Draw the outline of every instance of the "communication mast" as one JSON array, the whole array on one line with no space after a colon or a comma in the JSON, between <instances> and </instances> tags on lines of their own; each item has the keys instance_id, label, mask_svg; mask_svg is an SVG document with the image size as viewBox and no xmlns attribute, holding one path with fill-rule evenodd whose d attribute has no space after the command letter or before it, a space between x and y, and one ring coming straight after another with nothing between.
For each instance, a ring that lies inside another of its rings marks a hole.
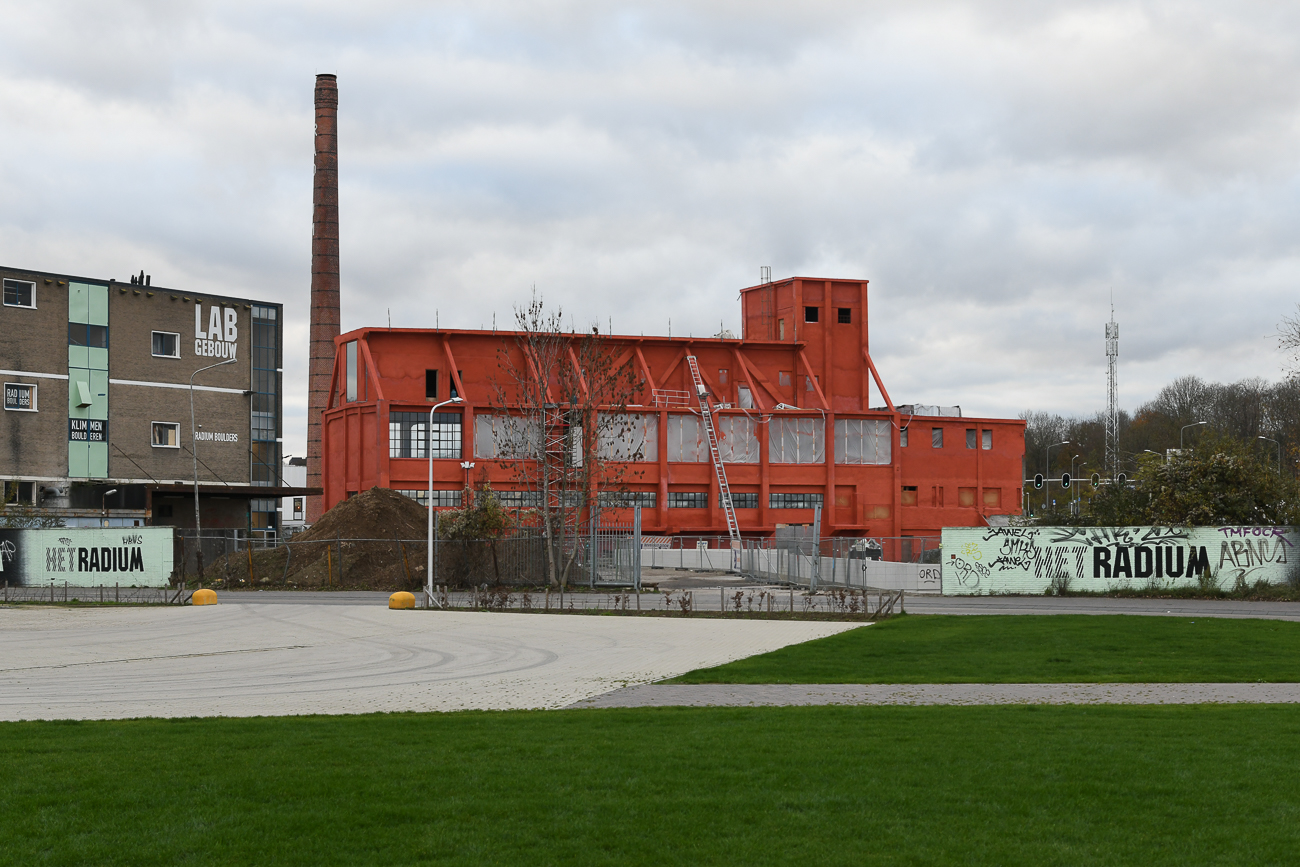
<instances>
[{"instance_id":1,"label":"communication mast","mask_svg":"<svg viewBox=\"0 0 1300 867\"><path fill-rule=\"evenodd\" d=\"M1114 320L1114 308L1112 302L1111 321L1105 324L1106 353L1108 365L1108 399L1105 422L1106 469L1112 480L1117 480L1120 472L1120 459L1118 437L1117 365L1119 337L1119 326Z\"/></svg>"}]
</instances>

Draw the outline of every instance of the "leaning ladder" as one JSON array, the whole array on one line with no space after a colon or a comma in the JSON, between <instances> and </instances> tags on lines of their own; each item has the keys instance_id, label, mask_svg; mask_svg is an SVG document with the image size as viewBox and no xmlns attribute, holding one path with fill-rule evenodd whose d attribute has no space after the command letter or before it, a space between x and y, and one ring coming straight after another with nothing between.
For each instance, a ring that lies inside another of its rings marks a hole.
<instances>
[{"instance_id":1,"label":"leaning ladder","mask_svg":"<svg viewBox=\"0 0 1300 867\"><path fill-rule=\"evenodd\" d=\"M688 354L686 358L692 376L707 436L712 464L717 478L722 506L725 514L731 546L731 567L733 571L740 571L741 543L736 516L723 463L720 457L717 437L713 421L713 412L708 390L703 381L696 357Z\"/></svg>"}]
</instances>

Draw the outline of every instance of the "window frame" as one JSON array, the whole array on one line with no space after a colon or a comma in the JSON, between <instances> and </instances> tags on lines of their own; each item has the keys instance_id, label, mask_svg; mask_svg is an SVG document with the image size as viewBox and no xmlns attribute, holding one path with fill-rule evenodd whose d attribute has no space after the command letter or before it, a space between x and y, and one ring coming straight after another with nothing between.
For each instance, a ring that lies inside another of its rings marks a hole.
<instances>
[{"instance_id":1,"label":"window frame","mask_svg":"<svg viewBox=\"0 0 1300 867\"><path fill-rule=\"evenodd\" d=\"M180 359L180 333L176 332L155 331L151 331L151 355L155 358L159 358ZM153 340L155 335L165 335L175 337L175 354L168 355L160 354L154 351L154 344Z\"/></svg>"},{"instance_id":2,"label":"window frame","mask_svg":"<svg viewBox=\"0 0 1300 867\"><path fill-rule=\"evenodd\" d=\"M837 310L837 324L852 324L852 307L839 307Z\"/></svg>"},{"instance_id":3,"label":"window frame","mask_svg":"<svg viewBox=\"0 0 1300 867\"><path fill-rule=\"evenodd\" d=\"M4 403L4 410L10 412L28 412L35 413L39 412L39 388L38 384L29 383L5 382L3 387L6 391L6 399ZM9 387L28 389L31 397L32 408L26 409L18 407L11 407L8 405L7 394Z\"/></svg>"},{"instance_id":4,"label":"window frame","mask_svg":"<svg viewBox=\"0 0 1300 867\"><path fill-rule=\"evenodd\" d=\"M175 422L155 421L150 421L150 440L151 448L175 449L179 451L181 438L180 433L180 423ZM170 427L176 431L176 445L171 445L155 442L155 429L160 426Z\"/></svg>"},{"instance_id":5,"label":"window frame","mask_svg":"<svg viewBox=\"0 0 1300 867\"><path fill-rule=\"evenodd\" d=\"M3 281L0 285L0 301L3 301L3 306L12 307L23 309L37 309L37 285L35 281L29 281L12 278L3 278ZM4 299L5 291L8 287L4 285L9 283L30 285L31 293L31 303L27 304L11 303Z\"/></svg>"},{"instance_id":6,"label":"window frame","mask_svg":"<svg viewBox=\"0 0 1300 867\"><path fill-rule=\"evenodd\" d=\"M804 305L804 323L819 323L820 308L815 306Z\"/></svg>"},{"instance_id":7,"label":"window frame","mask_svg":"<svg viewBox=\"0 0 1300 867\"><path fill-rule=\"evenodd\" d=\"M944 427L932 427L932 434L931 447L935 449L940 449L944 448Z\"/></svg>"},{"instance_id":8,"label":"window frame","mask_svg":"<svg viewBox=\"0 0 1300 867\"><path fill-rule=\"evenodd\" d=\"M709 491L669 491L665 508L672 509L709 509Z\"/></svg>"},{"instance_id":9,"label":"window frame","mask_svg":"<svg viewBox=\"0 0 1300 867\"><path fill-rule=\"evenodd\" d=\"M966 448L969 450L976 450L979 448L978 429L966 429Z\"/></svg>"}]
</instances>

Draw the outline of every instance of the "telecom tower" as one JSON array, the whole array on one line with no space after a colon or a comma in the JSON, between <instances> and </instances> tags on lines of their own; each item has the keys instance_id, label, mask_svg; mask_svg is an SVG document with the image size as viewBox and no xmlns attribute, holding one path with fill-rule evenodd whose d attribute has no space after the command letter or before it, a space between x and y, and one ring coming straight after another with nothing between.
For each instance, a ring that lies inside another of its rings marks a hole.
<instances>
[{"instance_id":1,"label":"telecom tower","mask_svg":"<svg viewBox=\"0 0 1300 867\"><path fill-rule=\"evenodd\" d=\"M1112 302L1111 321L1105 324L1106 352L1108 367L1108 399L1105 423L1106 470L1112 480L1117 480L1120 472L1120 459L1118 439L1117 363L1119 336L1119 326L1114 320L1114 308Z\"/></svg>"}]
</instances>

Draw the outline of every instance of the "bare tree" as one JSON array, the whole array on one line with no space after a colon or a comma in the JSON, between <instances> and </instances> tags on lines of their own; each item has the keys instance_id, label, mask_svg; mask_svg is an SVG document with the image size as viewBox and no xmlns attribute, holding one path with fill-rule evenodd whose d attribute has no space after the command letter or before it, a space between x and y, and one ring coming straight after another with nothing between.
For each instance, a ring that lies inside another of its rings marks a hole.
<instances>
[{"instance_id":1,"label":"bare tree","mask_svg":"<svg viewBox=\"0 0 1300 867\"><path fill-rule=\"evenodd\" d=\"M547 581L554 586L565 586L580 552L579 539L581 522L600 509L600 492L623 487L630 472L626 463L643 459L647 445L647 417L628 413L628 406L642 388L630 349L616 358L614 348L595 328L579 334L564 328L562 310L548 311L536 293L526 307L516 309L514 333L505 337L498 353L498 376L493 379L495 415L476 421L476 447L491 448L533 496L532 503L545 541Z\"/></svg>"}]
</instances>

